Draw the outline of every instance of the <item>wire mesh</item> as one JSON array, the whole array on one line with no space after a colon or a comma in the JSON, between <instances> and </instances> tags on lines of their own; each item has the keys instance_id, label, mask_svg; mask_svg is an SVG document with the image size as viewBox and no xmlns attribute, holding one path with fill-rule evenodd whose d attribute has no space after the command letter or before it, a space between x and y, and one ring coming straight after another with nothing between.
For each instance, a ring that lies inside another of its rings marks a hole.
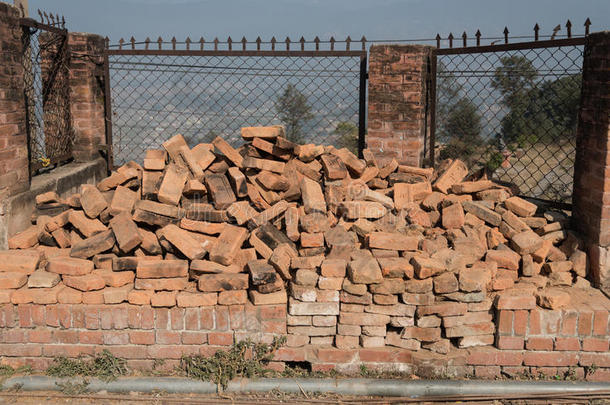
<instances>
[{"instance_id":1,"label":"wire mesh","mask_svg":"<svg viewBox=\"0 0 610 405\"><path fill-rule=\"evenodd\" d=\"M546 48L441 55L437 55L435 159L459 158L465 161L472 171L483 169L494 179L516 188L520 195L558 203L571 203L575 150L575 136L580 93L583 55L583 46L571 45Z\"/></svg>"},{"instance_id":2,"label":"wire mesh","mask_svg":"<svg viewBox=\"0 0 610 405\"><path fill-rule=\"evenodd\" d=\"M158 54L132 55L109 55L113 132L113 147L115 164L119 165L127 161L142 159L146 150L158 148L163 141L178 133L182 134L190 145L210 142L217 136L221 136L236 147L241 144L240 127L247 126L285 124L288 139L302 143L319 143L345 146L357 152L358 144L358 126L360 58L343 56L284 56L166 55Z\"/></svg>"},{"instance_id":3,"label":"wire mesh","mask_svg":"<svg viewBox=\"0 0 610 405\"><path fill-rule=\"evenodd\" d=\"M67 160L71 158L74 138L70 118L68 57L66 39L66 33L51 32L43 29L24 26L23 45L24 87L26 99L27 125L29 144L29 155L31 172L35 172L41 168Z\"/></svg>"}]
</instances>

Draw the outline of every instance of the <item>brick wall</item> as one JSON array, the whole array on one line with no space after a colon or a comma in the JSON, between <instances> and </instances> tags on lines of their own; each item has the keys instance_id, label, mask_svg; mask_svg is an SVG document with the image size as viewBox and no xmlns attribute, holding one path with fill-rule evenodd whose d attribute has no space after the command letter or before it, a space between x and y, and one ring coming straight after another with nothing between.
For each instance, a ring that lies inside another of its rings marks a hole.
<instances>
[{"instance_id":1,"label":"brick wall","mask_svg":"<svg viewBox=\"0 0 610 405\"><path fill-rule=\"evenodd\" d=\"M27 146L25 120L25 104L23 88L22 44L21 39L22 32L18 22L19 13L18 9L0 1L0 65L3 69L0 69L0 198L4 198L26 190L29 185L28 151Z\"/></svg>"},{"instance_id":2,"label":"brick wall","mask_svg":"<svg viewBox=\"0 0 610 405\"><path fill-rule=\"evenodd\" d=\"M380 158L389 159L394 158L401 163L414 166L420 166L423 159L425 136L425 102L428 59L432 47L417 45L375 45L370 48L369 62L368 121L367 146Z\"/></svg>"},{"instance_id":3,"label":"brick wall","mask_svg":"<svg viewBox=\"0 0 610 405\"><path fill-rule=\"evenodd\" d=\"M583 82L577 134L577 145L574 180L573 211L573 221L575 226L583 235L589 245L591 268L596 283L605 293L610 294L610 128L609 124L610 106L610 82L608 78L610 74L610 32L592 33L586 40L583 70Z\"/></svg>"},{"instance_id":4,"label":"brick wall","mask_svg":"<svg viewBox=\"0 0 610 405\"><path fill-rule=\"evenodd\" d=\"M74 156L77 161L89 161L99 157L99 145L105 144L104 99L102 83L96 76L96 72L100 70L103 60L104 38L98 35L85 33L69 33L68 38L69 49L71 53L70 68L70 108L75 139Z\"/></svg>"}]
</instances>

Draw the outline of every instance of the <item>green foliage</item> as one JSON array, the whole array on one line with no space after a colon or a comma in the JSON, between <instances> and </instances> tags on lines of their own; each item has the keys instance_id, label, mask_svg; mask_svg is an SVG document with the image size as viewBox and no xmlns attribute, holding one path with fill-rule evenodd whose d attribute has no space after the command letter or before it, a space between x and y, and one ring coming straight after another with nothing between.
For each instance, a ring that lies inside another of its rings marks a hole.
<instances>
[{"instance_id":1,"label":"green foliage","mask_svg":"<svg viewBox=\"0 0 610 405\"><path fill-rule=\"evenodd\" d=\"M440 153L440 159L452 158L451 159L459 158L466 161L470 164L483 142L480 136L481 128L481 118L477 108L471 100L463 96L455 103L445 117L443 125L443 137L448 140L444 146Z\"/></svg>"},{"instance_id":2,"label":"green foliage","mask_svg":"<svg viewBox=\"0 0 610 405\"><path fill-rule=\"evenodd\" d=\"M275 108L280 120L284 123L286 131L286 136L288 140L297 143L303 143L304 139L303 130L304 123L312 119L313 115L311 112L311 108L307 101L307 97L292 84L288 84L284 89L283 93L279 95L275 103Z\"/></svg>"},{"instance_id":3,"label":"green foliage","mask_svg":"<svg viewBox=\"0 0 610 405\"><path fill-rule=\"evenodd\" d=\"M465 160L470 164L483 142L480 136L482 128L480 115L476 106L469 97L463 95L463 89L452 73L448 72L444 64L440 63L438 68L439 74L437 83L439 96L437 106L437 129L438 139L445 144L440 152L440 159L457 158Z\"/></svg>"},{"instance_id":4,"label":"green foliage","mask_svg":"<svg viewBox=\"0 0 610 405\"><path fill-rule=\"evenodd\" d=\"M110 381L114 380L119 376L126 375L128 371L125 360L116 357L106 350L89 360L81 359L71 359L64 357L55 358L53 362L46 371L46 375L60 377L87 376L99 378L104 381Z\"/></svg>"},{"instance_id":5,"label":"green foliage","mask_svg":"<svg viewBox=\"0 0 610 405\"><path fill-rule=\"evenodd\" d=\"M491 81L491 85L503 94L503 104L510 109L501 122L501 134L508 147L526 147L541 141L547 143L573 135L576 127L577 115L580 94L581 74L575 74L552 80L538 80L538 72L527 58L520 56L513 56L501 58L502 66L497 68Z\"/></svg>"},{"instance_id":6,"label":"green foliage","mask_svg":"<svg viewBox=\"0 0 610 405\"><path fill-rule=\"evenodd\" d=\"M357 155L358 153L358 127L354 124L348 121L344 121L338 123L333 133L338 136L337 147L340 148L347 148L352 152Z\"/></svg>"},{"instance_id":7,"label":"green foliage","mask_svg":"<svg viewBox=\"0 0 610 405\"><path fill-rule=\"evenodd\" d=\"M255 343L250 340L235 343L228 351L220 350L210 357L205 357L200 355L184 356L181 360L181 369L185 372L188 377L216 383L221 390L226 389L228 382L236 377L244 377L248 378L264 376L269 372L265 367L272 359L275 351L285 343L285 337L275 338L271 344L259 343Z\"/></svg>"},{"instance_id":8,"label":"green foliage","mask_svg":"<svg viewBox=\"0 0 610 405\"><path fill-rule=\"evenodd\" d=\"M66 395L80 395L88 392L89 381L87 379L83 379L81 382L75 381L57 382L55 383L61 392Z\"/></svg>"}]
</instances>

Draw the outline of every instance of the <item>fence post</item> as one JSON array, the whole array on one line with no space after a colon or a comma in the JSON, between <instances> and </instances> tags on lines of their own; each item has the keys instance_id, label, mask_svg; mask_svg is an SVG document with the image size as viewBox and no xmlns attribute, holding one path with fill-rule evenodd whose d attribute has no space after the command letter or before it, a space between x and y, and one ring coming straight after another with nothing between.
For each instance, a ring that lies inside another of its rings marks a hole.
<instances>
[{"instance_id":1,"label":"fence post","mask_svg":"<svg viewBox=\"0 0 610 405\"><path fill-rule=\"evenodd\" d=\"M70 108L74 138L74 156L76 161L83 162L94 160L100 157L99 148L105 148L104 100L103 83L100 79L102 72L104 45L104 38L100 35L85 33L68 33L68 45L70 53L70 71L69 75L70 97Z\"/></svg>"},{"instance_id":2,"label":"fence post","mask_svg":"<svg viewBox=\"0 0 610 405\"><path fill-rule=\"evenodd\" d=\"M404 164L418 166L422 164L424 156L426 125L426 102L428 66L429 57L433 47L418 45L375 45L370 48L369 63L369 85L367 146L382 163L393 158Z\"/></svg>"},{"instance_id":3,"label":"fence post","mask_svg":"<svg viewBox=\"0 0 610 405\"><path fill-rule=\"evenodd\" d=\"M573 197L573 224L581 233L589 251L591 273L595 284L606 293L610 295L610 128L609 124L610 108L610 31L590 34L586 39L584 54L581 99L578 121Z\"/></svg>"},{"instance_id":4,"label":"fence post","mask_svg":"<svg viewBox=\"0 0 610 405\"><path fill-rule=\"evenodd\" d=\"M27 190L29 186L29 169L28 150L26 130L26 114L23 75L22 29L19 23L19 9L0 1L0 66L3 66L0 70L0 198L5 198Z\"/></svg>"}]
</instances>

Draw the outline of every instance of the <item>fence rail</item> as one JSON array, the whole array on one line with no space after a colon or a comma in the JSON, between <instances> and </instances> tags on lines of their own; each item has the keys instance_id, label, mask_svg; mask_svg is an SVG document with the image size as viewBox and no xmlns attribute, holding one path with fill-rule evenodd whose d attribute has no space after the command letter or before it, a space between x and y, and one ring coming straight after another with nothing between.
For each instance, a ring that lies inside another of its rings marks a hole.
<instances>
[{"instance_id":1,"label":"fence rail","mask_svg":"<svg viewBox=\"0 0 610 405\"><path fill-rule=\"evenodd\" d=\"M583 53L585 37L572 37L559 39L513 43L455 48L441 48L434 51L431 61L432 77L430 100L431 106L431 129L429 139L429 159L433 162L445 158L460 158L466 161L474 171L478 170L499 181L513 187L518 194L568 208L571 201L575 151L575 135L580 93Z\"/></svg>"},{"instance_id":2,"label":"fence rail","mask_svg":"<svg viewBox=\"0 0 610 405\"><path fill-rule=\"evenodd\" d=\"M108 71L111 97L111 110L113 154L116 164L143 157L145 150L156 147L169 136L180 133L192 144L210 141L219 134L235 145L240 145L239 131L242 126L284 124L287 128L287 136L296 142L333 144L348 147L356 152L363 149L365 121L366 63L365 37L359 42L344 41L340 50L333 40L325 42L318 40L292 42L288 39L282 43L273 40L268 42L228 41L205 42L149 40L138 42L132 37L128 44L123 40L114 46L107 44Z\"/></svg>"},{"instance_id":3,"label":"fence rail","mask_svg":"<svg viewBox=\"0 0 610 405\"><path fill-rule=\"evenodd\" d=\"M65 20L39 11L41 22L28 18L23 18L19 21L23 29L22 42L24 77L24 89L26 104L26 127L28 139L28 151L30 166L30 176L45 167L66 161L72 158L73 136L71 125L69 95L69 54L67 44L67 31L65 27ZM47 20L45 24L43 17Z\"/></svg>"}]
</instances>

